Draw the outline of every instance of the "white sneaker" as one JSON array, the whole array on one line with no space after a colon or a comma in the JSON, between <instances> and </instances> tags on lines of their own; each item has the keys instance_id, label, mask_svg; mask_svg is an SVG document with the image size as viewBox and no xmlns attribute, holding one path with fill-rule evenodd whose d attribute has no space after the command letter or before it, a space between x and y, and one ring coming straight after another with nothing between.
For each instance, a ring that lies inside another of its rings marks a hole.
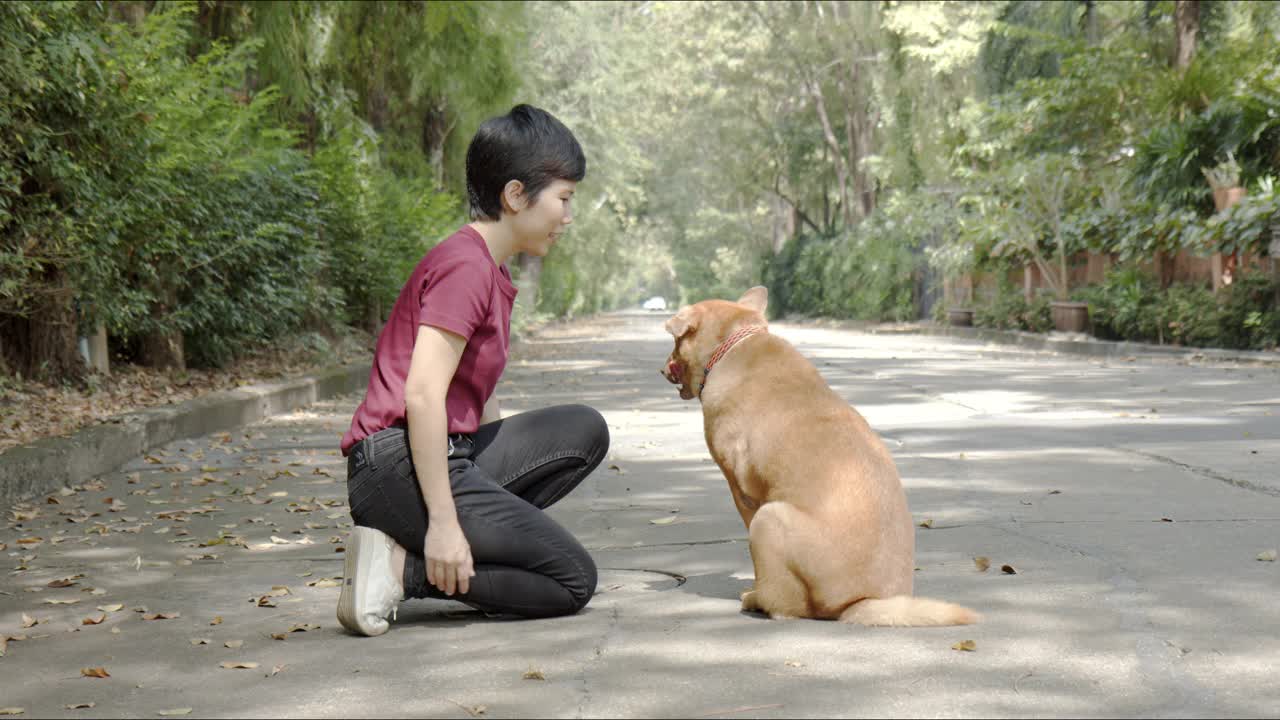
<instances>
[{"instance_id":1,"label":"white sneaker","mask_svg":"<svg viewBox=\"0 0 1280 720\"><path fill-rule=\"evenodd\" d=\"M392 550L395 544L389 536L373 528L357 526L352 531L346 546L343 582L337 609L337 620L350 632L367 636L381 635L389 629L388 615L394 616L398 604L404 597L401 581L392 570Z\"/></svg>"}]
</instances>

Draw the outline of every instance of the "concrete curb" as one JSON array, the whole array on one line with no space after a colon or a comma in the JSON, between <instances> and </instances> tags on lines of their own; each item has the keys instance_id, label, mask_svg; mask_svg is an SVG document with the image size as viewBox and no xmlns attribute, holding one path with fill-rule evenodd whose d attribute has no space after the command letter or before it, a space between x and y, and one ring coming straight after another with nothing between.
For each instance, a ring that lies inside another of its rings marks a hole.
<instances>
[{"instance_id":1,"label":"concrete curb","mask_svg":"<svg viewBox=\"0 0 1280 720\"><path fill-rule=\"evenodd\" d=\"M1204 348L1175 347L1132 342L1099 340L1087 336L1044 334L984 328L922 325L905 325L865 326L866 331L875 334L917 334L946 336L1011 345L1025 349L1110 359L1142 356L1192 362L1211 362L1280 367L1280 352L1245 351Z\"/></svg>"},{"instance_id":2,"label":"concrete curb","mask_svg":"<svg viewBox=\"0 0 1280 720\"><path fill-rule=\"evenodd\" d=\"M285 413L319 400L365 389L371 365L364 363L326 369L314 375L276 383L263 383L208 394L176 405L148 409L114 417L103 423L81 429L70 436L41 439L29 445L12 448L0 454L0 507L7 508L19 501L51 492L65 485L79 483L113 471L152 448L174 441L240 427L277 414Z\"/></svg>"}]
</instances>

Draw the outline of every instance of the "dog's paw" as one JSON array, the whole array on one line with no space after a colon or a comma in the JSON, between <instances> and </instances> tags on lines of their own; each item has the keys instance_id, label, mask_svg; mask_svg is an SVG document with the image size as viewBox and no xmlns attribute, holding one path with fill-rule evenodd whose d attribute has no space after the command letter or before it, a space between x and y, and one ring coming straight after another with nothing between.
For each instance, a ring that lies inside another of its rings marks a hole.
<instances>
[{"instance_id":1,"label":"dog's paw","mask_svg":"<svg viewBox=\"0 0 1280 720\"><path fill-rule=\"evenodd\" d=\"M764 612L758 603L756 591L751 589L743 592L740 597L741 601L741 610L749 612Z\"/></svg>"}]
</instances>

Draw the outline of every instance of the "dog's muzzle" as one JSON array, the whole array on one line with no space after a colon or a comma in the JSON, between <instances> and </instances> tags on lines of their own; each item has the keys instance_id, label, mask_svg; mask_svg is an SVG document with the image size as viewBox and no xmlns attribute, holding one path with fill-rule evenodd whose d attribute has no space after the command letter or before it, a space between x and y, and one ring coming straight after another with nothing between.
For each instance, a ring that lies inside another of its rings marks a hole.
<instances>
[{"instance_id":1,"label":"dog's muzzle","mask_svg":"<svg viewBox=\"0 0 1280 720\"><path fill-rule=\"evenodd\" d=\"M670 360L662 373L667 380L673 384L678 384L682 382L683 368L681 364L674 360Z\"/></svg>"}]
</instances>

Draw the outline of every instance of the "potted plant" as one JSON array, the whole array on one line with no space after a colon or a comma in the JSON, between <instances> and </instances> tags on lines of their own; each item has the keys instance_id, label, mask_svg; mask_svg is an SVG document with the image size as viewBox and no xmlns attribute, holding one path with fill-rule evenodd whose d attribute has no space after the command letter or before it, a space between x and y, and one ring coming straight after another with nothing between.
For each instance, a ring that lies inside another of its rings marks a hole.
<instances>
[{"instance_id":1,"label":"potted plant","mask_svg":"<svg viewBox=\"0 0 1280 720\"><path fill-rule=\"evenodd\" d=\"M1050 303L1055 329L1064 332L1085 332L1088 326L1088 303L1070 301L1070 280L1067 262L1067 240L1063 225L1069 193L1075 181L1073 161L1064 157L1045 154L1016 168L1014 188L1018 191L1008 213L1009 233L991 250L994 256L1013 250L1020 252L1033 263L1054 295L1054 300ZM1048 257L1041 243L1047 239L1053 258Z\"/></svg>"}]
</instances>

